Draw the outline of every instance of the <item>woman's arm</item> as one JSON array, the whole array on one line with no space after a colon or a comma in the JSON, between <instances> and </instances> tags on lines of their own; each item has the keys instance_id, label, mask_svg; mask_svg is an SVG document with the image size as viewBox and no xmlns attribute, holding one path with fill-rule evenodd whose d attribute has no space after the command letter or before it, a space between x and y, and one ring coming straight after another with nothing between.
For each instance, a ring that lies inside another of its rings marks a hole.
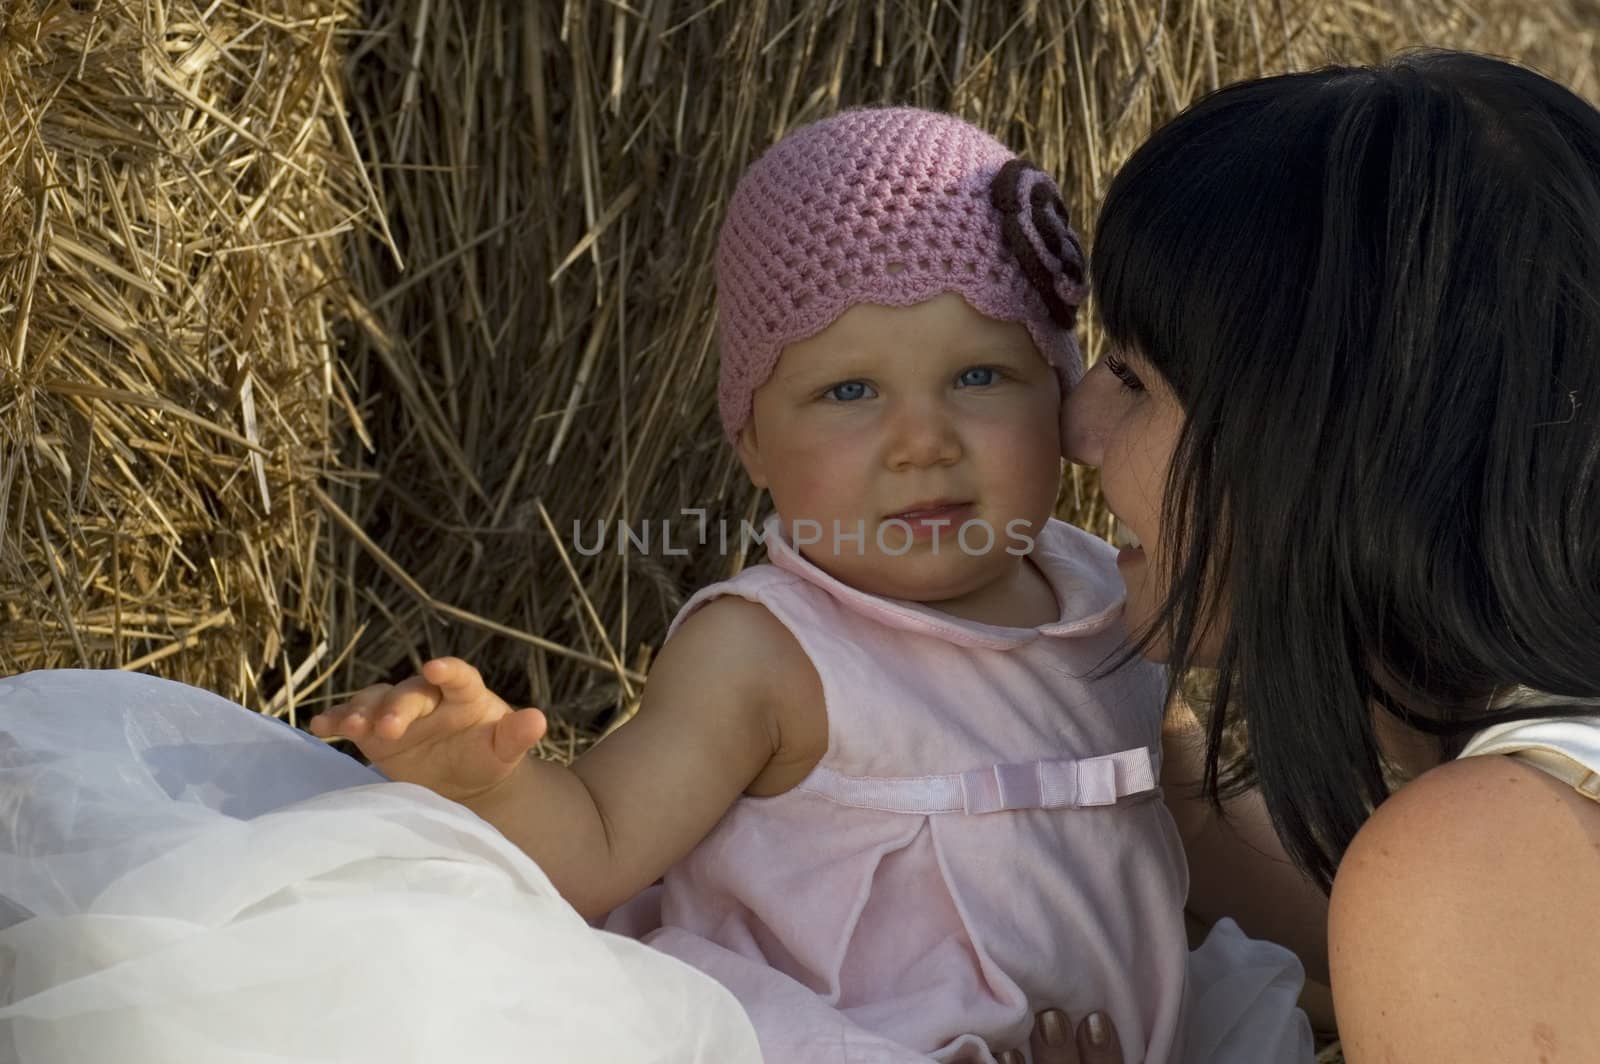
<instances>
[{"instance_id":1,"label":"woman's arm","mask_svg":"<svg viewBox=\"0 0 1600 1064\"><path fill-rule=\"evenodd\" d=\"M1360 830L1342 862L1333 888L1330 933L1333 980L1346 1059L1355 1064L1387 1060L1528 1062L1590 1059L1600 1041L1600 834L1600 806L1559 781L1510 757L1485 756L1444 764L1398 790Z\"/></svg>"},{"instance_id":2,"label":"woman's arm","mask_svg":"<svg viewBox=\"0 0 1600 1064\"><path fill-rule=\"evenodd\" d=\"M1307 989L1301 1003L1317 1030L1332 1030L1334 1020L1328 995L1327 898L1318 886L1295 868L1278 840L1260 795L1255 792L1224 802L1225 818L1199 794L1203 771L1204 733L1191 708L1179 701L1169 715L1163 733L1163 791L1183 841L1190 871L1189 914L1208 927L1222 917L1232 917L1246 934L1281 944L1298 955L1307 972Z\"/></svg>"}]
</instances>

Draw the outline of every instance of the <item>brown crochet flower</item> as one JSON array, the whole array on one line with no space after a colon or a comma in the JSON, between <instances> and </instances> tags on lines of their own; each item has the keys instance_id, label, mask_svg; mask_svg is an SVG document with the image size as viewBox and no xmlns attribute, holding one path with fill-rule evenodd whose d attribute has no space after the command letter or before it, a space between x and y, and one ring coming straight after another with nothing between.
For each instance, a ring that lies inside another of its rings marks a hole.
<instances>
[{"instance_id":1,"label":"brown crochet flower","mask_svg":"<svg viewBox=\"0 0 1600 1064\"><path fill-rule=\"evenodd\" d=\"M1015 158L1004 165L990 184L990 201L1002 216L1002 231L1006 242L1033 288L1041 297L1055 325L1069 330L1075 325L1076 311L1087 292L1085 260L1080 240L1069 226L1067 211L1055 183L1047 173L1022 158Z\"/></svg>"}]
</instances>

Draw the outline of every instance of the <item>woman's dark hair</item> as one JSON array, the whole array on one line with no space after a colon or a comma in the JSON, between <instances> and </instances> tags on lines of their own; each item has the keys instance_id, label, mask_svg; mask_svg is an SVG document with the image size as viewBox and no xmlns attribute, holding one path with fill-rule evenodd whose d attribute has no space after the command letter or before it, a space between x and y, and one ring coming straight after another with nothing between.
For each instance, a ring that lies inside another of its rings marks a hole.
<instances>
[{"instance_id":1,"label":"woman's dark hair","mask_svg":"<svg viewBox=\"0 0 1600 1064\"><path fill-rule=\"evenodd\" d=\"M1205 790L1213 799L1258 784L1290 855L1326 889L1349 840L1388 791L1371 713L1375 705L1431 736L1450 757L1474 730L1501 721L1558 714L1600 694L1600 111L1552 81L1508 62L1465 53L1410 53L1376 68L1333 68L1236 84L1202 99L1143 144L1112 183L1095 234L1091 273L1099 317L1113 346L1133 350L1167 382L1187 414L1167 483L1162 529L1172 586L1162 615L1140 646L1164 636L1181 677L1220 586L1225 619L1206 760ZM1243 720L1248 753L1219 768L1223 730L1232 716ZM1499 695L1520 684L1546 694L1545 706L1509 708Z\"/></svg>"}]
</instances>

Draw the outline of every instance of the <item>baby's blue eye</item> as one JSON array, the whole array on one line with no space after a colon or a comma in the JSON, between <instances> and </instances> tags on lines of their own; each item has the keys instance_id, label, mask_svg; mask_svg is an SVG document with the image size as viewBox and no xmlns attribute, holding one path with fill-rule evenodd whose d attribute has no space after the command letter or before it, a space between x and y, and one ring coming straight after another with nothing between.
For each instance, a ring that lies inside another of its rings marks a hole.
<instances>
[{"instance_id":1,"label":"baby's blue eye","mask_svg":"<svg viewBox=\"0 0 1600 1064\"><path fill-rule=\"evenodd\" d=\"M964 386L983 386L994 383L997 375L993 367L971 367L963 371L958 380Z\"/></svg>"},{"instance_id":2,"label":"baby's blue eye","mask_svg":"<svg viewBox=\"0 0 1600 1064\"><path fill-rule=\"evenodd\" d=\"M824 394L828 397L841 402L850 402L865 398L868 389L866 384L861 381L846 381L831 387Z\"/></svg>"}]
</instances>

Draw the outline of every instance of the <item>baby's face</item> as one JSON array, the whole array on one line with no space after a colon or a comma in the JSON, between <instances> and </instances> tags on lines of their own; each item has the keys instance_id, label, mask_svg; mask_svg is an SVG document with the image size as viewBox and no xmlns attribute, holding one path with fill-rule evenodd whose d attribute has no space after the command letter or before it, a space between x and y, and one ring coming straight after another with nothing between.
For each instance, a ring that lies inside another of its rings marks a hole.
<instances>
[{"instance_id":1,"label":"baby's face","mask_svg":"<svg viewBox=\"0 0 1600 1064\"><path fill-rule=\"evenodd\" d=\"M925 602L959 598L1011 573L1020 560L1005 548L1018 548L1042 526L1052 511L1060 481L1059 382L1022 325L987 318L949 292L912 307L856 305L815 336L786 347L771 378L755 393L752 419L739 437L739 454L756 485L768 488L780 517L812 562L852 586L880 595Z\"/></svg>"}]
</instances>

